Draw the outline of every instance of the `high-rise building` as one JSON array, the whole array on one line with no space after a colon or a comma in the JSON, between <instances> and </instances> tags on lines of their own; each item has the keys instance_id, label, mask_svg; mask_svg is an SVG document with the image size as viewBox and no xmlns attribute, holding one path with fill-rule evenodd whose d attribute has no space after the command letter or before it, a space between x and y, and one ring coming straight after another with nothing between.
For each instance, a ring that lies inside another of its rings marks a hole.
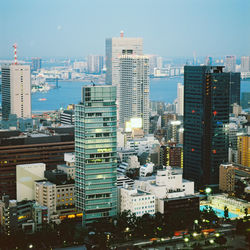
<instances>
[{"instance_id":1,"label":"high-rise building","mask_svg":"<svg viewBox=\"0 0 250 250\"><path fill-rule=\"evenodd\" d=\"M250 107L250 92L243 92L242 95L241 101L241 105L243 109L249 109Z\"/></svg>"},{"instance_id":2,"label":"high-rise building","mask_svg":"<svg viewBox=\"0 0 250 250\"><path fill-rule=\"evenodd\" d=\"M31 69L34 71L38 71L36 70L41 69L42 63L42 59L40 58L32 58L32 65Z\"/></svg>"},{"instance_id":3,"label":"high-rise building","mask_svg":"<svg viewBox=\"0 0 250 250\"><path fill-rule=\"evenodd\" d=\"M236 104L240 105L240 73L234 73L230 72L230 90L229 94L230 110L231 114L233 110L233 104L237 103Z\"/></svg>"},{"instance_id":4,"label":"high-rise building","mask_svg":"<svg viewBox=\"0 0 250 250\"><path fill-rule=\"evenodd\" d=\"M103 56L97 55L89 55L87 59L87 69L88 73L96 74L100 74L102 72L104 64L103 66Z\"/></svg>"},{"instance_id":5,"label":"high-rise building","mask_svg":"<svg viewBox=\"0 0 250 250\"><path fill-rule=\"evenodd\" d=\"M250 72L250 56L242 56L241 59L241 72Z\"/></svg>"},{"instance_id":6,"label":"high-rise building","mask_svg":"<svg viewBox=\"0 0 250 250\"><path fill-rule=\"evenodd\" d=\"M239 135L238 138L237 149L238 147L238 163L244 166L250 167L250 135Z\"/></svg>"},{"instance_id":7,"label":"high-rise building","mask_svg":"<svg viewBox=\"0 0 250 250\"><path fill-rule=\"evenodd\" d=\"M149 74L149 61L148 57L143 56L129 55L124 55L120 57L120 94L121 92L119 103L119 123L120 127L125 128L126 122L128 122L133 118L142 118L142 127L145 134L148 134L149 130Z\"/></svg>"},{"instance_id":8,"label":"high-rise building","mask_svg":"<svg viewBox=\"0 0 250 250\"><path fill-rule=\"evenodd\" d=\"M82 92L82 102L76 106L75 111L75 166L76 164L75 181L76 207L83 212L83 224L88 223L101 218L115 216L117 213L117 190L116 183L117 161L117 128L116 89L114 86L102 85L96 86L84 86Z\"/></svg>"},{"instance_id":9,"label":"high-rise building","mask_svg":"<svg viewBox=\"0 0 250 250\"><path fill-rule=\"evenodd\" d=\"M15 114L19 118L31 118L31 92L30 69L30 65L21 65L13 64L11 65L3 65L2 68L2 116L4 119L8 119L10 114Z\"/></svg>"},{"instance_id":10,"label":"high-rise building","mask_svg":"<svg viewBox=\"0 0 250 250\"><path fill-rule=\"evenodd\" d=\"M226 56L225 59L225 72L235 72L236 70L236 56L234 56L228 55L230 56Z\"/></svg>"},{"instance_id":11,"label":"high-rise building","mask_svg":"<svg viewBox=\"0 0 250 250\"><path fill-rule=\"evenodd\" d=\"M184 85L183 85L180 83L178 83L177 90L177 114L183 116L184 112Z\"/></svg>"},{"instance_id":12,"label":"high-rise building","mask_svg":"<svg viewBox=\"0 0 250 250\"><path fill-rule=\"evenodd\" d=\"M228 151L227 128L229 121L229 111L230 79L231 73L223 73L223 66L198 66L194 67L190 66L185 66L184 69L184 178L185 178L195 181L196 187L203 187L207 185L218 185L219 181L219 165L228 160Z\"/></svg>"},{"instance_id":13,"label":"high-rise building","mask_svg":"<svg viewBox=\"0 0 250 250\"><path fill-rule=\"evenodd\" d=\"M124 37L123 32L121 32L120 37L115 37L106 39L106 70L107 68L106 75L106 82L107 84L111 84L115 86L117 86L117 98L119 101L119 82L120 78L119 73L119 65L120 63L119 58L124 54L143 55L143 39L141 38L130 38Z\"/></svg>"},{"instance_id":14,"label":"high-rise building","mask_svg":"<svg viewBox=\"0 0 250 250\"><path fill-rule=\"evenodd\" d=\"M167 144L169 145L163 146L161 146L159 152L159 162L161 166L166 166L179 167L183 168L183 148L180 146L176 145L176 143L171 143L171 142Z\"/></svg>"},{"instance_id":15,"label":"high-rise building","mask_svg":"<svg viewBox=\"0 0 250 250\"><path fill-rule=\"evenodd\" d=\"M205 60L205 65L210 66L212 66L213 60L212 62L212 57L211 56L207 56Z\"/></svg>"}]
</instances>

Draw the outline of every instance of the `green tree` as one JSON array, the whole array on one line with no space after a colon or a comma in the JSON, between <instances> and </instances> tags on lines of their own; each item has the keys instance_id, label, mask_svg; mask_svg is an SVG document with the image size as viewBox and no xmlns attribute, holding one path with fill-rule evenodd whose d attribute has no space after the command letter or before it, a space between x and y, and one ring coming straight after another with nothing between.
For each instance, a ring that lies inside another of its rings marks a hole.
<instances>
[{"instance_id":1,"label":"green tree","mask_svg":"<svg viewBox=\"0 0 250 250\"><path fill-rule=\"evenodd\" d=\"M221 245L221 246L226 244L227 243L227 239L223 236L219 236L219 237L215 239L215 242L220 245Z\"/></svg>"},{"instance_id":2,"label":"green tree","mask_svg":"<svg viewBox=\"0 0 250 250\"><path fill-rule=\"evenodd\" d=\"M229 218L229 211L226 205L224 208L224 218L227 219Z\"/></svg>"}]
</instances>

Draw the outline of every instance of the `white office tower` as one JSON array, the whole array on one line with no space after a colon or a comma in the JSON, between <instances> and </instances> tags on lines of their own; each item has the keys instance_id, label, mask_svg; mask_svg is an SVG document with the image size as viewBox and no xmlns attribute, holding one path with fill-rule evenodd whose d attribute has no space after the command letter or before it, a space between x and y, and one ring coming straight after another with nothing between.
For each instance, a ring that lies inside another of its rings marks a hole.
<instances>
[{"instance_id":1,"label":"white office tower","mask_svg":"<svg viewBox=\"0 0 250 250\"><path fill-rule=\"evenodd\" d=\"M15 114L19 118L31 118L31 90L30 69L30 65L24 65L14 64L12 65L3 65L2 68L2 116L4 119L8 119L10 114Z\"/></svg>"},{"instance_id":2,"label":"white office tower","mask_svg":"<svg viewBox=\"0 0 250 250\"><path fill-rule=\"evenodd\" d=\"M115 37L106 39L106 82L107 84L111 84L115 86L117 86L117 99L119 99L119 79L120 81L119 72L119 57L124 54L143 55L143 39L141 38L130 38L124 37L124 34L122 30L119 37Z\"/></svg>"},{"instance_id":3,"label":"white office tower","mask_svg":"<svg viewBox=\"0 0 250 250\"><path fill-rule=\"evenodd\" d=\"M177 114L183 116L184 114L184 85L183 85L180 83L178 83L177 90Z\"/></svg>"},{"instance_id":4,"label":"white office tower","mask_svg":"<svg viewBox=\"0 0 250 250\"><path fill-rule=\"evenodd\" d=\"M99 74L102 72L103 68L103 56L97 55L89 55L87 61L87 65L88 73Z\"/></svg>"},{"instance_id":5,"label":"white office tower","mask_svg":"<svg viewBox=\"0 0 250 250\"><path fill-rule=\"evenodd\" d=\"M119 123L120 127L125 128L127 123L131 122L133 128L135 128L132 123L136 123L141 120L139 127L143 128L144 134L148 134L149 130L149 111L150 113L149 104L149 61L148 57L144 56L132 55L122 55L120 58L120 90L121 94L119 104ZM138 124L135 124L136 127Z\"/></svg>"},{"instance_id":6,"label":"white office tower","mask_svg":"<svg viewBox=\"0 0 250 250\"><path fill-rule=\"evenodd\" d=\"M225 61L225 72L236 72L236 56L226 56Z\"/></svg>"},{"instance_id":7,"label":"white office tower","mask_svg":"<svg viewBox=\"0 0 250 250\"><path fill-rule=\"evenodd\" d=\"M250 56L242 56L241 59L241 72L250 72Z\"/></svg>"}]
</instances>

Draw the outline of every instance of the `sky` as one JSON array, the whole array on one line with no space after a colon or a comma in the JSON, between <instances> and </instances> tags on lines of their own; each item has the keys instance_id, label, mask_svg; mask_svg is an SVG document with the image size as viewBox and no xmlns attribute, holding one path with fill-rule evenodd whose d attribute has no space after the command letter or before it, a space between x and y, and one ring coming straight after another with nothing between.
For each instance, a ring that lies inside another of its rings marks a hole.
<instances>
[{"instance_id":1,"label":"sky","mask_svg":"<svg viewBox=\"0 0 250 250\"><path fill-rule=\"evenodd\" d=\"M126 37L142 37L144 41L144 54L155 54L167 57L190 57L195 52L197 56L250 55L250 0L123 0L5 0L1 0L0 15L1 30L0 35L0 59L13 57L12 44L18 43L18 56L22 58L37 57L83 57L89 54L105 54L105 38L119 36L120 30L124 31Z\"/></svg>"}]
</instances>

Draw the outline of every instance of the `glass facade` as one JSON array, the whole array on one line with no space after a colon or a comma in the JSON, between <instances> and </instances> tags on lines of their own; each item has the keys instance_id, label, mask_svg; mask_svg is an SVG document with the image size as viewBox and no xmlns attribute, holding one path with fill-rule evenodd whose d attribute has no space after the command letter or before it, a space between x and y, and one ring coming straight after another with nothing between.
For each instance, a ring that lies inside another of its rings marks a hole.
<instances>
[{"instance_id":1,"label":"glass facade","mask_svg":"<svg viewBox=\"0 0 250 250\"><path fill-rule=\"evenodd\" d=\"M83 211L83 224L105 217L111 217L117 215L117 191L116 182L117 160L117 136L116 132L117 128L116 99L116 88L112 86L102 85L97 86L84 86L82 90L82 102L75 107L75 145L76 167L76 207Z\"/></svg>"},{"instance_id":2,"label":"glass facade","mask_svg":"<svg viewBox=\"0 0 250 250\"><path fill-rule=\"evenodd\" d=\"M207 185L217 185L219 182L219 168L220 164L228 161L228 146L227 127L229 120L230 98L230 73L224 73L222 67L202 66L185 66L184 71L184 178L186 178L194 181L197 187L203 187Z\"/></svg>"}]
</instances>

